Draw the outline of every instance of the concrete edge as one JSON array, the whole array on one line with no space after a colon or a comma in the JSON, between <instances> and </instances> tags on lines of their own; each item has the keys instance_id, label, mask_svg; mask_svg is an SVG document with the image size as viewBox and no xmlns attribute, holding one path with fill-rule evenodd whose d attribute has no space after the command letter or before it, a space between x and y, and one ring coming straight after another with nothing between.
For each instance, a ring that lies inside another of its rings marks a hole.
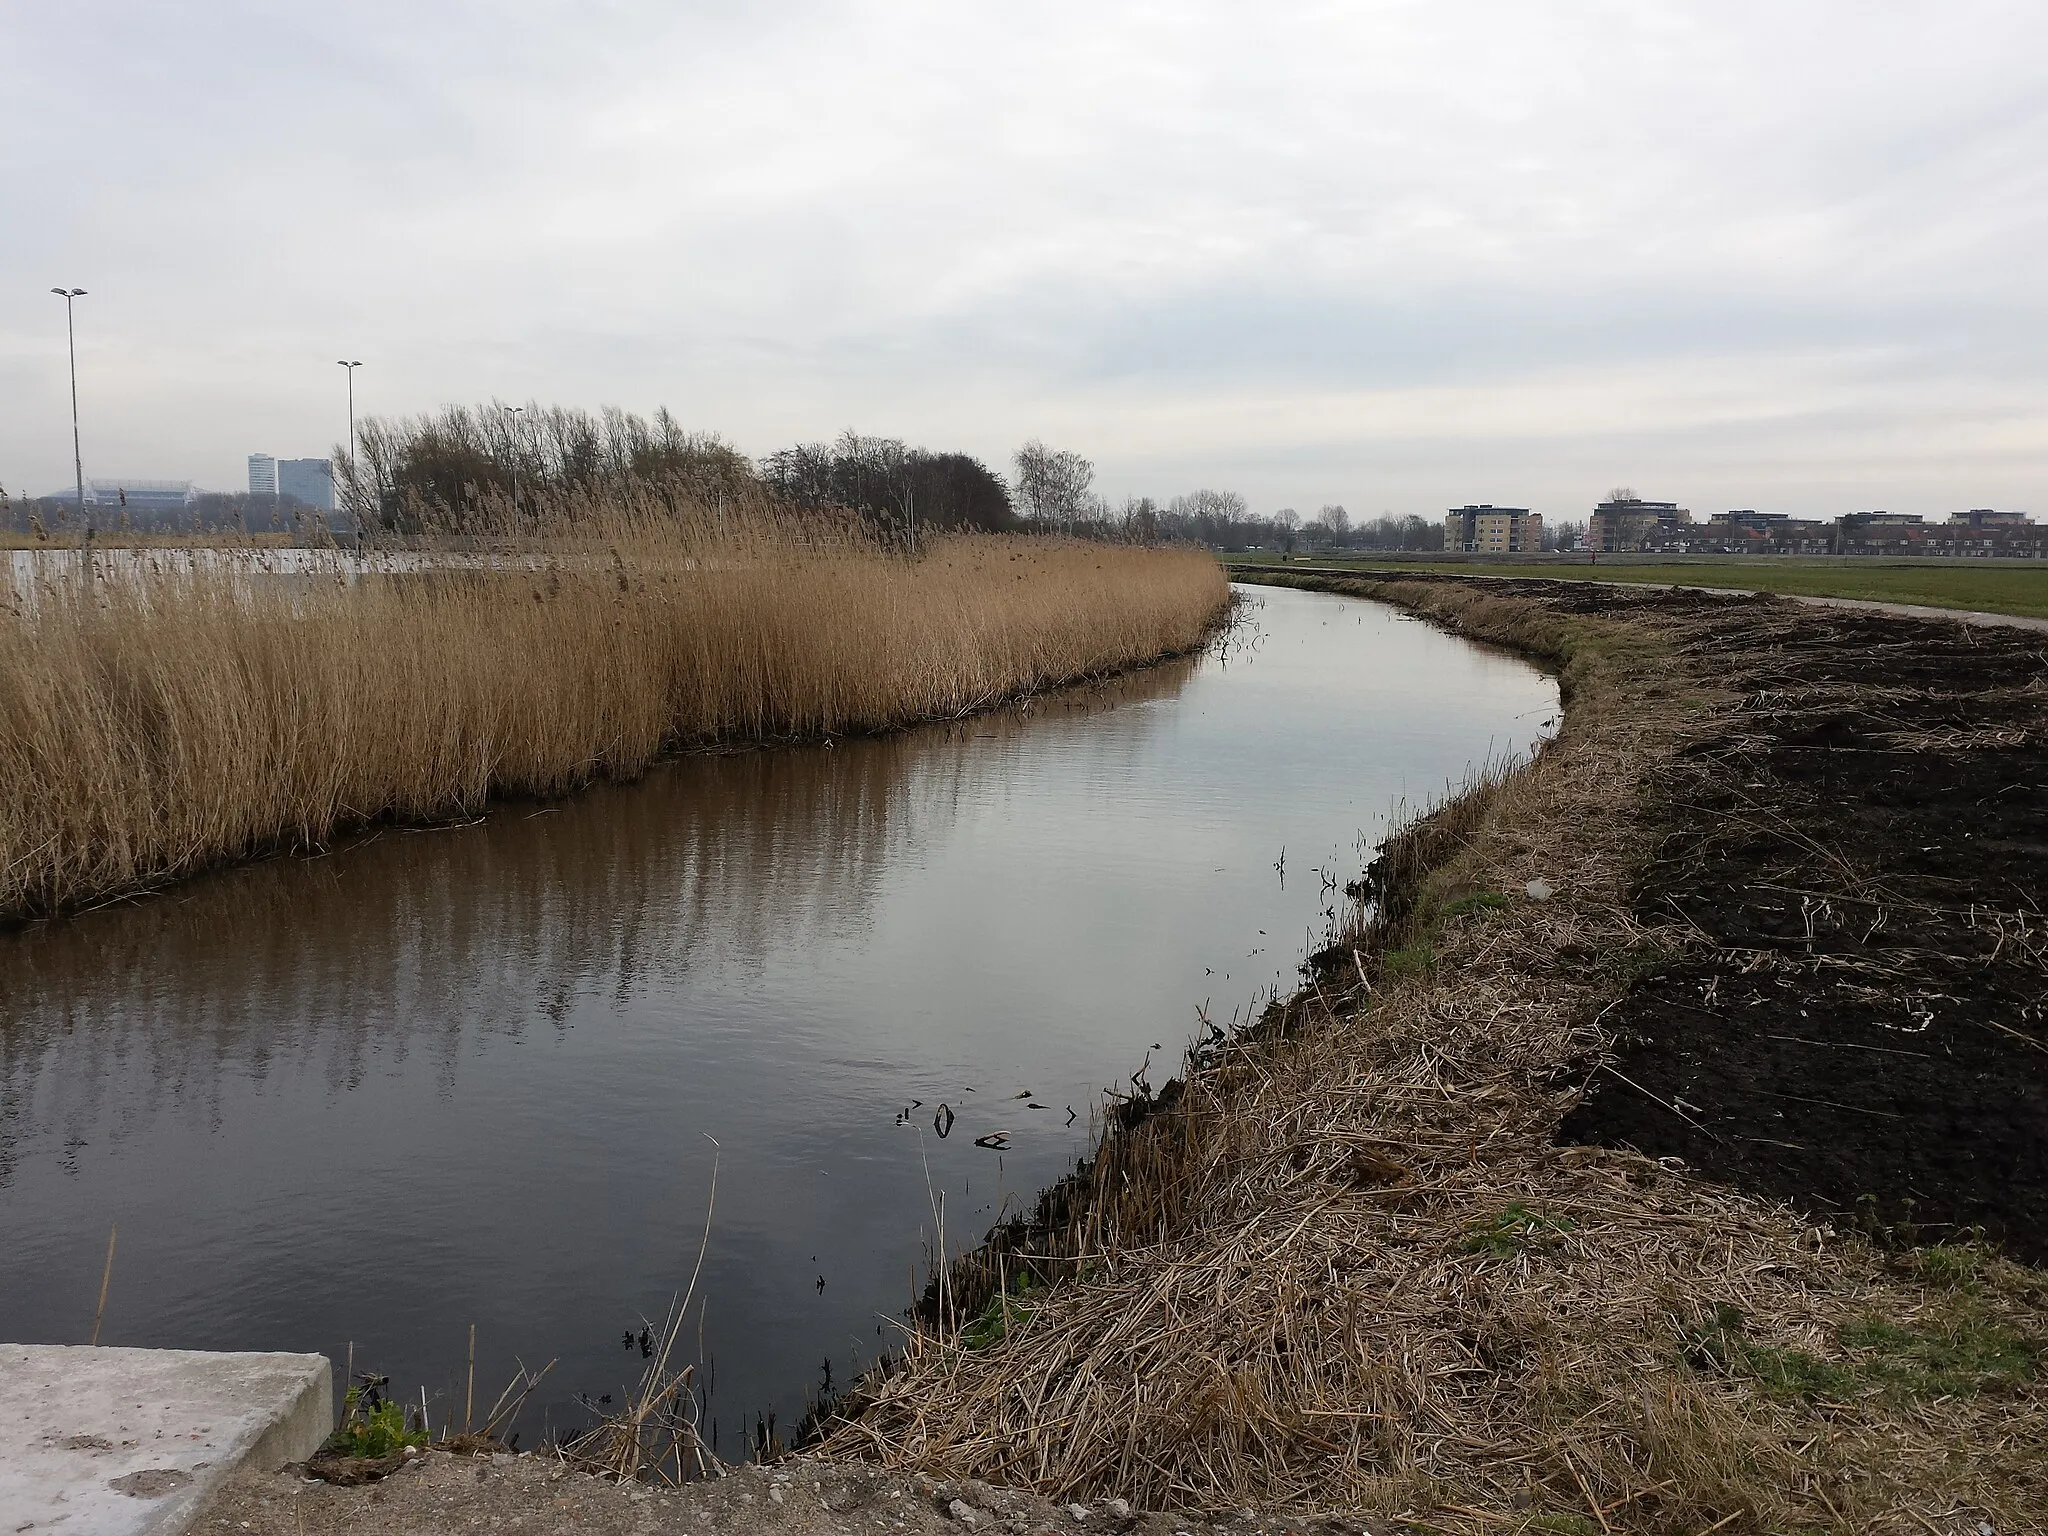
<instances>
[{"instance_id":1,"label":"concrete edge","mask_svg":"<svg viewBox=\"0 0 2048 1536\"><path fill-rule=\"evenodd\" d=\"M228 1478L248 1469L270 1472L311 1455L329 1435L334 1415L333 1367L323 1355L46 1345L0 1345L0 1528L66 1536L185 1536Z\"/></svg>"}]
</instances>

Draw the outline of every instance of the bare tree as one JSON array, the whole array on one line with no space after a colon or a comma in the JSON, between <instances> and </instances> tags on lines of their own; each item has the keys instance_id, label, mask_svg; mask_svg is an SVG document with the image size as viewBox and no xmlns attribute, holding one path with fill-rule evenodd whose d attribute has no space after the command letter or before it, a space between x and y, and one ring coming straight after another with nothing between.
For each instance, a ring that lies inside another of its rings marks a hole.
<instances>
[{"instance_id":1,"label":"bare tree","mask_svg":"<svg viewBox=\"0 0 2048 1536\"><path fill-rule=\"evenodd\" d=\"M1013 495L1018 508L1025 517L1056 527L1067 527L1089 515L1101 504L1089 494L1094 476L1094 465L1076 452L1051 449L1039 439L1031 439L1016 451L1015 459L1017 474Z\"/></svg>"}]
</instances>

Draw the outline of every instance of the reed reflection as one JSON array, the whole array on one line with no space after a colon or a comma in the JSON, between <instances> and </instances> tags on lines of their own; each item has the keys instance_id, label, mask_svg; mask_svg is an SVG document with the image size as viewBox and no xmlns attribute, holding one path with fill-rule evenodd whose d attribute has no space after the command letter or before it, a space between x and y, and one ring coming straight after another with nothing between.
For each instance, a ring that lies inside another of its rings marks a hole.
<instances>
[{"instance_id":1,"label":"reed reflection","mask_svg":"<svg viewBox=\"0 0 2048 1536\"><path fill-rule=\"evenodd\" d=\"M949 831L962 804L990 797L1027 736L1036 755L1085 730L1090 754L1135 766L1158 716L1125 706L1176 697L1198 665L1191 659L958 723L893 737L668 761L636 785L602 786L559 806L512 805L464 829L392 829L323 857L283 858L202 878L154 897L0 935L0 1188L11 1183L24 1143L122 1135L157 1115L182 1112L217 1128L240 1090L286 1067L320 1073L330 1097L359 1086L374 1057L430 1056L443 1095L451 1092L467 1044L565 1028L577 1006L596 999L616 1011L707 969L742 987L778 945L856 939L870 919L883 871Z\"/></svg>"}]
</instances>

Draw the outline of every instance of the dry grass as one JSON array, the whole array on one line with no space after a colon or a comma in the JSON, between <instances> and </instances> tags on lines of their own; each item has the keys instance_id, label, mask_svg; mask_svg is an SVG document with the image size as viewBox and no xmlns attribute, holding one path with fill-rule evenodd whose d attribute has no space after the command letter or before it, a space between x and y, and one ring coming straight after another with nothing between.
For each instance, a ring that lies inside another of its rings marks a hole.
<instances>
[{"instance_id":1,"label":"dry grass","mask_svg":"<svg viewBox=\"0 0 2048 1536\"><path fill-rule=\"evenodd\" d=\"M1654 835L1646 790L1712 704L1646 631L1436 585L1377 589L1476 634L1547 654L1561 664L1568 714L1556 745L1395 838L1369 884L1375 907L1321 959L1312 984L1245 1037L1207 1046L1146 1118L1113 1130L1076 1184L1049 1195L1036 1230L1011 1229L947 1276L958 1327L927 1331L831 1432L825 1451L1084 1498L1118 1493L1150 1507L1383 1510L1426 1532L1715 1532L2020 1530L2048 1504L2048 1402L2041 1351L2048 1300L2038 1275L1973 1249L1945 1249L1912 1265L1631 1154L1552 1143L1573 1083L1603 1054L1599 1009L1669 936L1640 928L1626 898Z\"/></svg>"},{"instance_id":2,"label":"dry grass","mask_svg":"<svg viewBox=\"0 0 2048 1536\"><path fill-rule=\"evenodd\" d=\"M910 560L848 529L732 509L685 509L578 522L574 536L414 574L350 579L172 568L87 588L68 575L0 611L0 916L69 906L274 846L320 846L342 828L382 818L432 820L472 814L494 795L555 795L598 776L630 777L671 747L868 732L975 711L1007 697L1138 664L1198 645L1228 599L1217 563L1200 553L994 538L943 538Z\"/></svg>"}]
</instances>

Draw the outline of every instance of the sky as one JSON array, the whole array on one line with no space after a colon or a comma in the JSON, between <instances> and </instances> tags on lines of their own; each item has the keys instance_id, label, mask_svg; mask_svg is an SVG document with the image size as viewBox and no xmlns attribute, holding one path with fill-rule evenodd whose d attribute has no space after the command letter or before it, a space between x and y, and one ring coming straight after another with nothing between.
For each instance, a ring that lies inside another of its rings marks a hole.
<instances>
[{"instance_id":1,"label":"sky","mask_svg":"<svg viewBox=\"0 0 2048 1536\"><path fill-rule=\"evenodd\" d=\"M357 411L385 415L495 399L670 411L756 455L847 428L975 454L1001 470L1027 437L1086 454L1107 497L1230 487L1262 511L1343 503L1355 519L1487 500L1577 518L1615 484L1709 512L2048 507L2048 10L2039 0L1359 0L1329 4L655 0L0 1L0 486L44 495L71 481L64 305L48 289L75 285L84 471L244 488L246 454L324 455L348 432L342 358L358 359Z\"/></svg>"}]
</instances>

